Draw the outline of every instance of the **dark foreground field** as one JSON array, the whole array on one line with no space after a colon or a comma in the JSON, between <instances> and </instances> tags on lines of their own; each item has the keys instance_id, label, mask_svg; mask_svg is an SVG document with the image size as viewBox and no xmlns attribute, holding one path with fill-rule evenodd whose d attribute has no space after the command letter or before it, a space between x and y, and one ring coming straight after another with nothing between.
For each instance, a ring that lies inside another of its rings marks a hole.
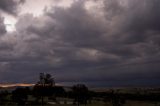
<instances>
[{"instance_id":1,"label":"dark foreground field","mask_svg":"<svg viewBox=\"0 0 160 106\"><path fill-rule=\"evenodd\" d=\"M99 102L95 102L91 104L84 105L84 104L79 105L80 106L160 106L160 102L155 103L153 102L138 101L127 101L125 104L121 105L113 105L113 104L109 102L107 103ZM43 106L77 106L77 105L69 104L45 104L47 105L43 105ZM26 106L42 106L42 105L25 105ZM16 105L10 105L13 106L18 106ZM7 106L5 105L0 105L3 106ZM9 104L8 106L10 106Z\"/></svg>"},{"instance_id":2,"label":"dark foreground field","mask_svg":"<svg viewBox=\"0 0 160 106\"><path fill-rule=\"evenodd\" d=\"M159 89L114 89L106 89L104 92L103 90L93 91L88 90L88 91L84 93L84 92L79 93L79 91L75 92L71 91L65 91L65 93L61 91L62 92L57 92L57 95L51 96L52 95L47 96L35 95L31 94L33 93L31 89L29 93L24 93L26 89L27 88L17 88L17 89L11 92L3 91L1 92L0 97L0 106L160 106L160 93ZM43 96L43 100L42 98Z\"/></svg>"}]
</instances>

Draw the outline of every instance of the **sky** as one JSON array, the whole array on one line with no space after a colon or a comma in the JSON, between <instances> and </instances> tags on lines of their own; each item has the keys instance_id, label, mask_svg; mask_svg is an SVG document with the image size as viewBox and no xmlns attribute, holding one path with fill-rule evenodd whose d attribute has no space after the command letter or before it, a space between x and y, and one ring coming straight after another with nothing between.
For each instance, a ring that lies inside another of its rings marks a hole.
<instances>
[{"instance_id":1,"label":"sky","mask_svg":"<svg viewBox=\"0 0 160 106\"><path fill-rule=\"evenodd\" d=\"M60 84L69 85L79 83L83 83L89 86L100 87L123 87L127 86L131 87L148 86L146 87L159 86L160 82L160 19L160 0L0 0L0 83L36 83L38 80L39 73L49 73L54 77L56 82Z\"/></svg>"}]
</instances>

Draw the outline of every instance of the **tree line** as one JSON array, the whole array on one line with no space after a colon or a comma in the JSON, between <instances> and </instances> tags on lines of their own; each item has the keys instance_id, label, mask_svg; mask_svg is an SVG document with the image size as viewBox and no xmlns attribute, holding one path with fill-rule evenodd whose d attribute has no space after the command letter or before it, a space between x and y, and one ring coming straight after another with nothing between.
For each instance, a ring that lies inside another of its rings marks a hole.
<instances>
[{"instance_id":1,"label":"tree line","mask_svg":"<svg viewBox=\"0 0 160 106\"><path fill-rule=\"evenodd\" d=\"M126 100L130 100L149 101L160 101L160 94L158 93L153 94L149 93L144 94L134 93L136 94L124 93L120 93L112 89L107 92L100 92L90 91L86 85L84 84L76 84L69 88L70 90L68 91L67 92L63 86L56 86L55 83L55 79L49 74L40 73L39 77L39 81L32 87L34 88L24 87L19 87L12 91L11 93L7 91L2 91L0 94L0 105L20 105L18 106L27 105L43 105L41 106L48 104L49 101L51 101L57 104L60 104L60 101L56 98L65 98L72 99L73 102L71 103L74 105L80 106L81 104L85 105L93 103L91 102L94 101L98 101L109 102L113 105L111 106L123 106L126 102ZM67 104L67 101L64 101L64 104Z\"/></svg>"},{"instance_id":2,"label":"tree line","mask_svg":"<svg viewBox=\"0 0 160 106\"><path fill-rule=\"evenodd\" d=\"M73 103L73 104L77 104L78 106L81 104L87 104L87 100L89 99L89 91L85 84L79 84L75 85L72 87L70 87L71 90L67 92L65 90L63 86L57 86L55 85L55 81L53 77L49 74L40 73L39 77L39 81L32 87L34 88L24 87L19 87L14 90L10 93L7 91L2 91L0 94L0 105L4 105L9 104L9 105L16 104L20 106L29 104L30 105L43 105L47 104L46 100L45 99L55 102L57 104L59 104L59 101L55 98L59 97L64 98L71 98L74 100ZM29 97L33 98L29 101ZM11 99L8 99L9 98Z\"/></svg>"}]
</instances>

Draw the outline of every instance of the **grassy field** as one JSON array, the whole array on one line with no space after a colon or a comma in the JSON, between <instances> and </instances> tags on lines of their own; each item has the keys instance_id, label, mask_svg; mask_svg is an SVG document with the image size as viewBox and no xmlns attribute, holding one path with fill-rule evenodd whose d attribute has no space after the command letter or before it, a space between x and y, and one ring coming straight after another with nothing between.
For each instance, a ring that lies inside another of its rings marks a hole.
<instances>
[{"instance_id":1,"label":"grassy field","mask_svg":"<svg viewBox=\"0 0 160 106\"><path fill-rule=\"evenodd\" d=\"M160 106L160 102L158 103L153 102L139 101L126 101L126 103L120 106ZM87 104L86 106L113 106L111 102L106 102L106 103L98 101L95 101L91 104ZM69 105L65 104L58 104L60 105L56 104L54 105L44 105L47 106L76 106L78 105L74 105L68 104ZM79 105L81 106L85 106L86 105Z\"/></svg>"},{"instance_id":2,"label":"grassy field","mask_svg":"<svg viewBox=\"0 0 160 106\"><path fill-rule=\"evenodd\" d=\"M126 101L126 103L122 105L119 106L160 106L160 102L158 103L151 102L139 101ZM106 103L99 101L96 101L92 102L92 104L87 104L86 106L113 106L111 102L106 102ZM46 105L42 105L45 106L76 106L78 105L68 104L50 104ZM41 105L24 105L27 106L43 106ZM85 106L86 105L79 105L81 106ZM14 105L12 106L16 106L18 105ZM2 106L1 104L0 106Z\"/></svg>"},{"instance_id":3,"label":"grassy field","mask_svg":"<svg viewBox=\"0 0 160 106\"><path fill-rule=\"evenodd\" d=\"M139 101L135 102L130 102L132 101L128 102L125 104L120 106L160 106L160 102L159 104L152 103L138 102ZM110 103L104 104L100 104L96 103L98 104L87 104L86 106L114 106ZM43 105L46 106L78 106L76 105L66 105L58 104L60 105L56 104L54 105ZM81 106L85 106L86 105L79 105Z\"/></svg>"}]
</instances>

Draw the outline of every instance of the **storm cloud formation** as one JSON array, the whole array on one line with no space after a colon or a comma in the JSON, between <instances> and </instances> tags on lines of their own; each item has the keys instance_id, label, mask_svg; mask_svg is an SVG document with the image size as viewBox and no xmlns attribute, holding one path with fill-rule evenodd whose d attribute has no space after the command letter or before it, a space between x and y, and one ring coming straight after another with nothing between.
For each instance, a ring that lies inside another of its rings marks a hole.
<instances>
[{"instance_id":1,"label":"storm cloud formation","mask_svg":"<svg viewBox=\"0 0 160 106\"><path fill-rule=\"evenodd\" d=\"M94 0L97 4L89 10L86 7L86 3L90 0L75 0L71 6L66 8L58 7L54 7L47 11L46 10L43 16L35 17L31 14L27 14L19 16L19 19L16 25L16 32L10 33L5 33L4 27L0 23L0 32L2 35L0 41L0 80L3 82L35 82L39 72L45 72L53 74L59 83L70 84L79 82L88 84L92 86L157 86L160 82L160 61L158 57L160 56L160 22L159 20L160 16L159 12L160 8L160 1L158 0L118 0L102 0L101 2ZM0 9L4 7L0 5Z\"/></svg>"},{"instance_id":2,"label":"storm cloud formation","mask_svg":"<svg viewBox=\"0 0 160 106\"><path fill-rule=\"evenodd\" d=\"M18 11L18 8L17 8L19 4L23 3L26 1L24 0L1 0L0 3L0 10L1 10L7 13L7 14L16 15Z\"/></svg>"},{"instance_id":3,"label":"storm cloud formation","mask_svg":"<svg viewBox=\"0 0 160 106\"><path fill-rule=\"evenodd\" d=\"M0 36L2 36L5 32L6 34L6 31L5 26L3 22L4 22L4 18L0 16Z\"/></svg>"}]
</instances>

